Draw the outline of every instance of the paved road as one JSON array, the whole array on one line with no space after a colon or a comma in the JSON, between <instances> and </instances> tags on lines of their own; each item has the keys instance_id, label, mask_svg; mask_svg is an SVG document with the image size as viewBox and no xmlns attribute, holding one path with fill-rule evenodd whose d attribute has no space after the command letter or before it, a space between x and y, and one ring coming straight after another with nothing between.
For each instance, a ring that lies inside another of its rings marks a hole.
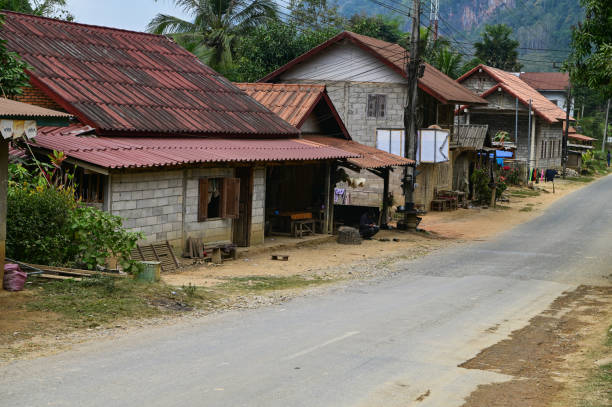
<instances>
[{"instance_id":1,"label":"paved road","mask_svg":"<svg viewBox=\"0 0 612 407\"><path fill-rule=\"evenodd\" d=\"M461 369L456 366L525 324L529 318L543 310L558 294L580 283L603 283L612 263L612 177L608 177L555 203L545 214L490 241L458 247L400 265L406 271L396 277L374 282L360 282L334 289L325 295L305 297L281 305L243 312L232 312L173 327L149 329L114 340L80 346L75 350L37 360L17 362L0 369L0 404L8 406L232 406L296 407L301 406L457 406L478 384L506 380L505 376L496 373ZM414 400L429 390L429 395L421 403ZM498 331L486 330L498 324Z\"/></svg>"}]
</instances>

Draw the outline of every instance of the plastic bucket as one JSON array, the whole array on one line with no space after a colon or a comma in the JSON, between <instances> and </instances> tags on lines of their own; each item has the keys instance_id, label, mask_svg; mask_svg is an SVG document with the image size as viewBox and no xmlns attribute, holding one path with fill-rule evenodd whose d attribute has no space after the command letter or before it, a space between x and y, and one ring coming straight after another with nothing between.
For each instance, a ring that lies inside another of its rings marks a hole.
<instances>
[{"instance_id":1,"label":"plastic bucket","mask_svg":"<svg viewBox=\"0 0 612 407\"><path fill-rule=\"evenodd\" d=\"M143 264L143 271L139 272L136 278L139 281L149 282L160 281L160 272L161 271L160 262L154 261L142 261L141 264Z\"/></svg>"},{"instance_id":2,"label":"plastic bucket","mask_svg":"<svg viewBox=\"0 0 612 407\"><path fill-rule=\"evenodd\" d=\"M8 291L19 291L23 290L25 282L27 278L27 273L20 270L19 266L16 264L9 263L4 265L4 271L3 288Z\"/></svg>"}]
</instances>

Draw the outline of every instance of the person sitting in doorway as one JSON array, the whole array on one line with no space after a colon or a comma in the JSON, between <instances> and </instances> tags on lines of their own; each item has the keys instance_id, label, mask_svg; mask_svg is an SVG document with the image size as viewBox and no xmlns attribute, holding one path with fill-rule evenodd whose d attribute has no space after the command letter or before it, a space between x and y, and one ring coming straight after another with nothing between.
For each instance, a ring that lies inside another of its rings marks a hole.
<instances>
[{"instance_id":1,"label":"person sitting in doorway","mask_svg":"<svg viewBox=\"0 0 612 407\"><path fill-rule=\"evenodd\" d=\"M367 211L361 216L360 221L359 231L362 238L369 240L370 239L379 232L379 226L376 225L372 219L370 211Z\"/></svg>"}]
</instances>

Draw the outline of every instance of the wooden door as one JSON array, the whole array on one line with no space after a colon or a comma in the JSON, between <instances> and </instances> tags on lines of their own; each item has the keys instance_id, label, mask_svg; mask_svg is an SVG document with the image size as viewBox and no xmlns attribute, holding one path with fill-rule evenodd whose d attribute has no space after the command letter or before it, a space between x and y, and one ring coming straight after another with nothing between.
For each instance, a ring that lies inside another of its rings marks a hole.
<instances>
[{"instance_id":1,"label":"wooden door","mask_svg":"<svg viewBox=\"0 0 612 407\"><path fill-rule=\"evenodd\" d=\"M253 167L242 167L236 169L236 178L240 179L239 187L240 191L239 195L238 212L238 217L233 220L233 243L240 247L248 247L250 244L252 210L253 190Z\"/></svg>"}]
</instances>

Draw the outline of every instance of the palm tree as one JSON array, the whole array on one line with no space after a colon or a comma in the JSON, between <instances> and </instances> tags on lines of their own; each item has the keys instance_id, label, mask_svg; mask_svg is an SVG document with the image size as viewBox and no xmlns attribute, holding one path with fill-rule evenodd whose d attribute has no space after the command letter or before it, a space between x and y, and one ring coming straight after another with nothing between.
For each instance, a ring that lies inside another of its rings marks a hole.
<instances>
[{"instance_id":1,"label":"palm tree","mask_svg":"<svg viewBox=\"0 0 612 407\"><path fill-rule=\"evenodd\" d=\"M460 73L460 66L462 59L460 55L452 52L449 48L445 47L445 48L438 50L435 56L432 64L438 69L445 74L450 77L454 79L458 78Z\"/></svg>"},{"instance_id":2,"label":"palm tree","mask_svg":"<svg viewBox=\"0 0 612 407\"><path fill-rule=\"evenodd\" d=\"M241 35L245 34L248 30L271 19L276 17L276 5L273 0L174 0L174 4L192 17L194 21L187 21L177 17L164 14L159 14L153 18L146 28L148 32L159 34L171 34L175 40L216 69L221 70L230 68L232 64L232 51Z\"/></svg>"}]
</instances>

